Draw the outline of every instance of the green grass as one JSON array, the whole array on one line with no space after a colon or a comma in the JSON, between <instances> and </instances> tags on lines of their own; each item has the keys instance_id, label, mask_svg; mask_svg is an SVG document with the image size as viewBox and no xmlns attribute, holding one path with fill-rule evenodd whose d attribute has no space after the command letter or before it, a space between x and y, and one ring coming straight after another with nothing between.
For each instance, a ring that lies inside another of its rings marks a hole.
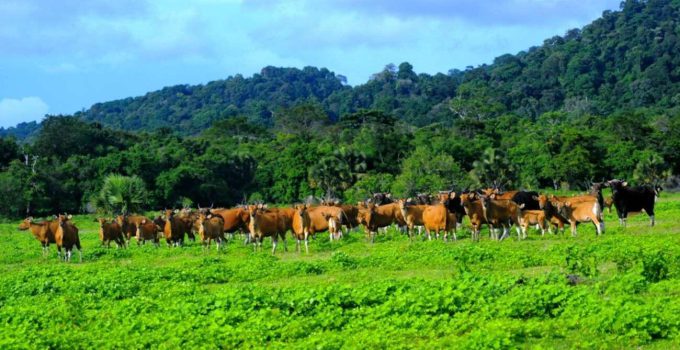
<instances>
[{"instance_id":1,"label":"green grass","mask_svg":"<svg viewBox=\"0 0 680 350\"><path fill-rule=\"evenodd\" d=\"M359 231L332 245L323 234L310 243L310 255L295 253L293 240L288 241L289 252L270 256L268 241L263 252L255 253L239 240L231 242L223 252L205 251L196 243L180 248L155 248L149 245L121 250L100 248L92 216L76 217L84 249L84 263L64 263L57 260L54 246L48 258L42 258L39 244L29 233L16 230L17 222L0 225L0 348L213 348L217 347L370 348L659 348L679 348L680 322L680 195L664 193L657 206L657 227L649 228L646 213L630 218L627 230L619 227L614 213L606 215L607 233L597 238L592 224L579 225L579 237L531 234L527 241L489 242L484 229L482 242L471 243L467 231L458 234L463 238L451 243L419 241L409 245L407 238L394 231L378 237L371 246ZM578 285L569 285L566 275L578 275Z\"/></svg>"}]
</instances>

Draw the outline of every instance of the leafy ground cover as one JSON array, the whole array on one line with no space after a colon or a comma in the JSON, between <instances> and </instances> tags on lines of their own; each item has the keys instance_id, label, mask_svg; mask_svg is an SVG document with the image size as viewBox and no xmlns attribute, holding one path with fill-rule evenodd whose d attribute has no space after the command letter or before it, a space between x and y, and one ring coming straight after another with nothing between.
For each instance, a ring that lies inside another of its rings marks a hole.
<instances>
[{"instance_id":1,"label":"leafy ground cover","mask_svg":"<svg viewBox=\"0 0 680 350\"><path fill-rule=\"evenodd\" d=\"M28 233L17 231L15 222L0 225L0 348L262 348L485 348L678 348L680 324L680 195L664 194L657 206L657 227L649 228L646 214L631 217L627 230L619 227L614 214L606 214L607 233L596 238L592 225L579 225L579 237L530 234L529 240L471 243L467 231L457 243L418 241L410 245L406 237L393 230L377 238L375 245L366 243L362 232L355 232L341 242L330 243L324 235L312 242L310 255L294 253L294 245L289 239L287 252L271 256L267 251L255 253L239 240L232 241L224 252L204 251L197 243L179 248L145 246L119 250L100 248L92 216L77 216L85 252L83 263L59 263L53 246L50 257L43 259L38 242Z\"/></svg>"}]
</instances>

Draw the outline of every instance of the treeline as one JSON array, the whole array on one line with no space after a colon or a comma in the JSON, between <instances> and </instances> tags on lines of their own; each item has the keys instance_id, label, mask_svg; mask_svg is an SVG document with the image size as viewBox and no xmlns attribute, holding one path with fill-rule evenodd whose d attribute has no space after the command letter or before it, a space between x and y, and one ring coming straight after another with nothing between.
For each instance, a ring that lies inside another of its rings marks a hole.
<instances>
[{"instance_id":1,"label":"treeline","mask_svg":"<svg viewBox=\"0 0 680 350\"><path fill-rule=\"evenodd\" d=\"M240 116L216 122L198 137L180 137L166 129L140 134L117 131L70 116L47 118L33 143L19 146L13 139L0 139L0 213L7 216L22 216L27 210L36 215L57 212L79 212L90 210L108 174L135 175L143 180L147 191L144 206L153 209L186 204L229 206L246 201L259 200L276 203L294 203L312 195L321 197L331 195L349 202L363 199L376 191L390 191L399 196L410 196L416 193L487 185L496 182L508 187L533 189L553 187L576 189L585 187L588 181L622 177L636 183L657 182L680 172L680 114L655 114L644 110L613 114L606 118L557 112L544 113L534 121L512 114L483 120L453 119L449 128L439 125L415 128L381 111L367 110L345 115L336 122L317 104L304 104L283 111L275 117L272 128L265 128Z\"/></svg>"}]
</instances>

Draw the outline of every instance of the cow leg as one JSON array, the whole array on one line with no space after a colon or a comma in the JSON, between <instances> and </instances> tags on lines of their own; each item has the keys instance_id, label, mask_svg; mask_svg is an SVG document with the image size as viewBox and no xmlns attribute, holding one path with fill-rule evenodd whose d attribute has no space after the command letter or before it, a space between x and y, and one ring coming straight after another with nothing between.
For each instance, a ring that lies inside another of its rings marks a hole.
<instances>
[{"instance_id":1,"label":"cow leg","mask_svg":"<svg viewBox=\"0 0 680 350\"><path fill-rule=\"evenodd\" d=\"M655 223L655 217L652 213L652 215L650 215L650 221L651 227L654 227Z\"/></svg>"},{"instance_id":2,"label":"cow leg","mask_svg":"<svg viewBox=\"0 0 680 350\"><path fill-rule=\"evenodd\" d=\"M277 239L276 236L273 236L272 239L272 255L275 255L277 245L278 241L278 237Z\"/></svg>"},{"instance_id":3,"label":"cow leg","mask_svg":"<svg viewBox=\"0 0 680 350\"><path fill-rule=\"evenodd\" d=\"M296 252L299 253L300 253L301 241L302 240L298 237L296 240Z\"/></svg>"},{"instance_id":4,"label":"cow leg","mask_svg":"<svg viewBox=\"0 0 680 350\"><path fill-rule=\"evenodd\" d=\"M577 233L576 226L576 221L572 221L570 222L571 230L572 237L576 237Z\"/></svg>"}]
</instances>

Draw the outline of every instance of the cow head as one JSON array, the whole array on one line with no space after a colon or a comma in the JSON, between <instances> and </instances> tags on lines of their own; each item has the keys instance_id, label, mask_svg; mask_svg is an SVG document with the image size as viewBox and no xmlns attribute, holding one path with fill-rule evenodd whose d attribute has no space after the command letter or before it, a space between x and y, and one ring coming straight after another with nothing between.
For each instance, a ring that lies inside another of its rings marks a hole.
<instances>
[{"instance_id":1,"label":"cow head","mask_svg":"<svg viewBox=\"0 0 680 350\"><path fill-rule=\"evenodd\" d=\"M309 205L307 204L298 204L294 206L297 216L298 214L300 218L304 218L305 215L309 207Z\"/></svg>"},{"instance_id":2,"label":"cow head","mask_svg":"<svg viewBox=\"0 0 680 350\"><path fill-rule=\"evenodd\" d=\"M98 218L94 220L100 223L99 224L100 228L103 228L106 223L107 223L107 219L105 218Z\"/></svg>"},{"instance_id":3,"label":"cow head","mask_svg":"<svg viewBox=\"0 0 680 350\"><path fill-rule=\"evenodd\" d=\"M572 208L572 204L569 202L564 202L558 201L554 203L556 209L558 213L559 214L565 217L569 217Z\"/></svg>"},{"instance_id":4,"label":"cow head","mask_svg":"<svg viewBox=\"0 0 680 350\"><path fill-rule=\"evenodd\" d=\"M607 182L608 186L612 188L612 194L615 195L626 187L628 186L628 182L616 179L614 179Z\"/></svg>"},{"instance_id":5,"label":"cow head","mask_svg":"<svg viewBox=\"0 0 680 350\"><path fill-rule=\"evenodd\" d=\"M547 204L549 203L548 197L546 195L542 194L535 198L538 202L539 204L539 208L543 210L547 208Z\"/></svg>"},{"instance_id":6,"label":"cow head","mask_svg":"<svg viewBox=\"0 0 680 350\"><path fill-rule=\"evenodd\" d=\"M30 217L26 218L19 224L18 229L23 231L28 230L33 222L33 217Z\"/></svg>"}]
</instances>

